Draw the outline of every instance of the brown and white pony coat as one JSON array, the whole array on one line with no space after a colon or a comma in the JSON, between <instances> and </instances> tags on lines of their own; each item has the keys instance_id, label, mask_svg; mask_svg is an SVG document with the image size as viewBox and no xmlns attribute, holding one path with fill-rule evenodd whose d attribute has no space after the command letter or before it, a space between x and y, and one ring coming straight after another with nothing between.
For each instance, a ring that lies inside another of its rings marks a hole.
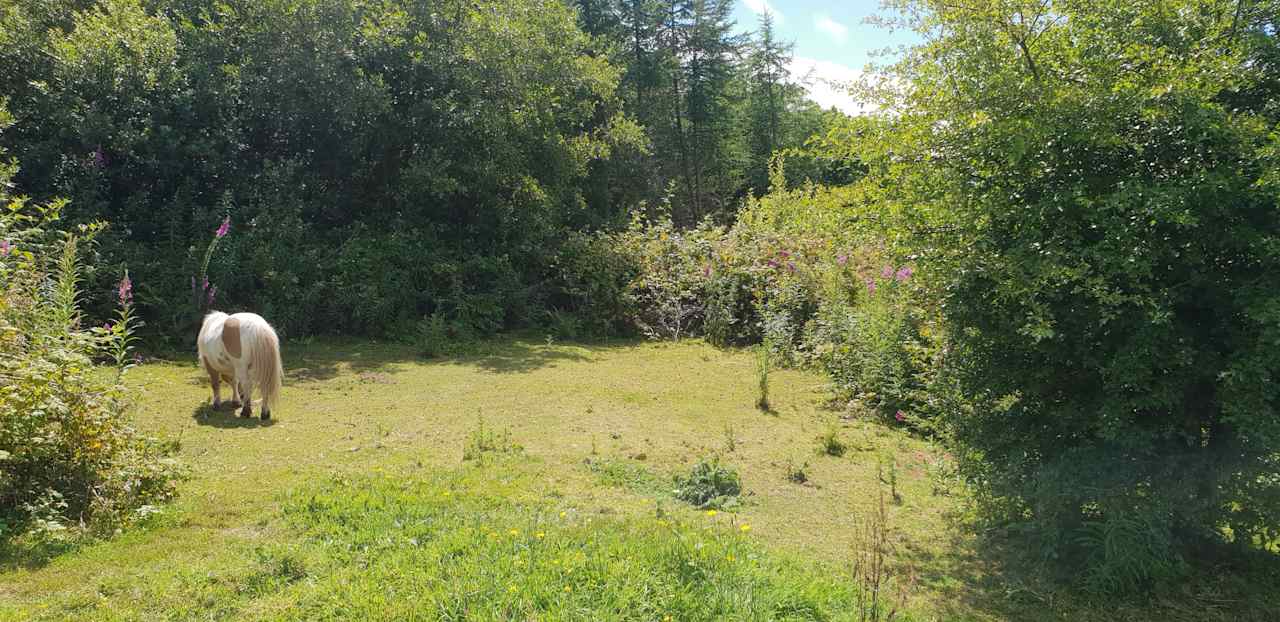
<instances>
[{"instance_id":1,"label":"brown and white pony coat","mask_svg":"<svg viewBox=\"0 0 1280 622\"><path fill-rule=\"evenodd\" d=\"M259 387L262 397L261 419L268 420L272 409L277 405L283 376L278 337L269 324L260 316L250 313L239 313L232 315L215 311L205 317L197 342L200 361L211 381L213 394L213 408L221 406L221 379L229 380L233 388L232 405L243 405L240 416L249 417L252 413L251 405L254 386Z\"/></svg>"}]
</instances>

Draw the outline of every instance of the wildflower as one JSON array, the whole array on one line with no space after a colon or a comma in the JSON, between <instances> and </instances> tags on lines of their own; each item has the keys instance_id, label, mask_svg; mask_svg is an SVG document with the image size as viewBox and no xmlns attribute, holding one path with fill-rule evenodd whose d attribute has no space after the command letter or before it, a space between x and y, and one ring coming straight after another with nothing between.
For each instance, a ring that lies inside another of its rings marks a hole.
<instances>
[{"instance_id":1,"label":"wildflower","mask_svg":"<svg viewBox=\"0 0 1280 622\"><path fill-rule=\"evenodd\" d=\"M96 147L96 148L93 154L93 163L96 168L104 168L108 162L108 158L100 145Z\"/></svg>"},{"instance_id":2,"label":"wildflower","mask_svg":"<svg viewBox=\"0 0 1280 622\"><path fill-rule=\"evenodd\" d=\"M509 529L509 535L513 536L517 536L520 534L519 530L515 529L511 529L510 531Z\"/></svg>"},{"instance_id":3,"label":"wildflower","mask_svg":"<svg viewBox=\"0 0 1280 622\"><path fill-rule=\"evenodd\" d=\"M710 277L712 272L712 270L710 264L704 266L703 273L704 277Z\"/></svg>"},{"instance_id":4,"label":"wildflower","mask_svg":"<svg viewBox=\"0 0 1280 622\"><path fill-rule=\"evenodd\" d=\"M881 274L882 278L892 278L894 274L894 269L892 266L886 265L883 269Z\"/></svg>"},{"instance_id":5,"label":"wildflower","mask_svg":"<svg viewBox=\"0 0 1280 622\"><path fill-rule=\"evenodd\" d=\"M214 236L219 239L225 236L229 232L230 222L229 214L228 216L224 217L224 220L216 231Z\"/></svg>"},{"instance_id":6,"label":"wildflower","mask_svg":"<svg viewBox=\"0 0 1280 622\"><path fill-rule=\"evenodd\" d=\"M905 281L913 274L913 270L909 266L904 266L896 272L895 279L899 282Z\"/></svg>"},{"instance_id":7,"label":"wildflower","mask_svg":"<svg viewBox=\"0 0 1280 622\"><path fill-rule=\"evenodd\" d=\"M513 584L509 586L508 591L513 594L517 592L518 591L517 587Z\"/></svg>"},{"instance_id":8,"label":"wildflower","mask_svg":"<svg viewBox=\"0 0 1280 622\"><path fill-rule=\"evenodd\" d=\"M794 262L789 261L787 264L788 270L793 273L796 271L796 266Z\"/></svg>"},{"instance_id":9,"label":"wildflower","mask_svg":"<svg viewBox=\"0 0 1280 622\"><path fill-rule=\"evenodd\" d=\"M906 416L904 412L899 409L895 414L895 419L899 422L905 422Z\"/></svg>"},{"instance_id":10,"label":"wildflower","mask_svg":"<svg viewBox=\"0 0 1280 622\"><path fill-rule=\"evenodd\" d=\"M839 254L836 259L838 265L843 266L847 264L848 259L848 255L844 254Z\"/></svg>"},{"instance_id":11,"label":"wildflower","mask_svg":"<svg viewBox=\"0 0 1280 622\"><path fill-rule=\"evenodd\" d=\"M785 250L781 250L778 254L783 258L787 258L790 256L789 252Z\"/></svg>"},{"instance_id":12,"label":"wildflower","mask_svg":"<svg viewBox=\"0 0 1280 622\"><path fill-rule=\"evenodd\" d=\"M538 539L542 539L545 537L545 533L540 531L538 532L537 532L535 537Z\"/></svg>"},{"instance_id":13,"label":"wildflower","mask_svg":"<svg viewBox=\"0 0 1280 622\"><path fill-rule=\"evenodd\" d=\"M216 297L217 290L217 286L212 286L207 293L207 298L206 302L208 306L212 307Z\"/></svg>"},{"instance_id":14,"label":"wildflower","mask_svg":"<svg viewBox=\"0 0 1280 622\"><path fill-rule=\"evenodd\" d=\"M710 517L714 517L718 514L717 510L713 509L710 509L706 511L706 516Z\"/></svg>"},{"instance_id":15,"label":"wildflower","mask_svg":"<svg viewBox=\"0 0 1280 622\"><path fill-rule=\"evenodd\" d=\"M571 586L566 585L564 588L564 592L567 593L571 592L572 590Z\"/></svg>"},{"instance_id":16,"label":"wildflower","mask_svg":"<svg viewBox=\"0 0 1280 622\"><path fill-rule=\"evenodd\" d=\"M745 532L743 533L750 531L751 528L749 524L744 524L740 526L740 531Z\"/></svg>"},{"instance_id":17,"label":"wildflower","mask_svg":"<svg viewBox=\"0 0 1280 622\"><path fill-rule=\"evenodd\" d=\"M732 554L731 554L726 555L726 561L732 562L736 560Z\"/></svg>"},{"instance_id":18,"label":"wildflower","mask_svg":"<svg viewBox=\"0 0 1280 622\"><path fill-rule=\"evenodd\" d=\"M772 268L777 268L780 264L775 260L771 259L767 261L767 265Z\"/></svg>"},{"instance_id":19,"label":"wildflower","mask_svg":"<svg viewBox=\"0 0 1280 622\"><path fill-rule=\"evenodd\" d=\"M6 256L10 254L12 247L8 240L0 240L0 256Z\"/></svg>"},{"instance_id":20,"label":"wildflower","mask_svg":"<svg viewBox=\"0 0 1280 622\"><path fill-rule=\"evenodd\" d=\"M132 283L126 271L125 275L120 283L118 289L118 298L121 303L125 303L132 300Z\"/></svg>"},{"instance_id":21,"label":"wildflower","mask_svg":"<svg viewBox=\"0 0 1280 622\"><path fill-rule=\"evenodd\" d=\"M561 511L559 515L560 518L563 519L567 516L567 513L565 511Z\"/></svg>"},{"instance_id":22,"label":"wildflower","mask_svg":"<svg viewBox=\"0 0 1280 622\"><path fill-rule=\"evenodd\" d=\"M869 295L875 293L876 289L876 284L874 280L875 279L867 278L865 282L867 289Z\"/></svg>"}]
</instances>

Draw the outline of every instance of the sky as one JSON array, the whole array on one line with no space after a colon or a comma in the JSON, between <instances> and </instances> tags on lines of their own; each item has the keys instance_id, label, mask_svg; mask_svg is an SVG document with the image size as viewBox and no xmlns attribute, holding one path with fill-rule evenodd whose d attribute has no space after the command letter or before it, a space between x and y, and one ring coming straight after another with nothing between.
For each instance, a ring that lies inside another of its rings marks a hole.
<instances>
[{"instance_id":1,"label":"sky","mask_svg":"<svg viewBox=\"0 0 1280 622\"><path fill-rule=\"evenodd\" d=\"M760 15L765 11L773 13L777 35L780 39L794 44L791 74L805 85L811 98L824 107L834 106L850 114L856 114L865 109L837 84L856 80L868 62L883 62L886 57L874 55L878 51L916 42L915 34L905 31L892 32L882 27L864 23L867 17L883 14L879 0L737 0L733 14L740 32L751 31L757 29Z\"/></svg>"}]
</instances>

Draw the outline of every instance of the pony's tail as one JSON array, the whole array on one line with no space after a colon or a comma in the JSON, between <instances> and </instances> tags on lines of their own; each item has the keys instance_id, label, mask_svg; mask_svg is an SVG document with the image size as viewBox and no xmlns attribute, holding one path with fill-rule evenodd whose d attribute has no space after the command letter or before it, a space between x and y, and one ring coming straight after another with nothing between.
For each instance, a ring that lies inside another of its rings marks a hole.
<instances>
[{"instance_id":1,"label":"pony's tail","mask_svg":"<svg viewBox=\"0 0 1280 622\"><path fill-rule=\"evenodd\" d=\"M264 323L256 344L251 350L251 363L253 368L254 382L261 391L264 409L268 411L275 410L281 390L283 373L278 338L273 329Z\"/></svg>"}]
</instances>

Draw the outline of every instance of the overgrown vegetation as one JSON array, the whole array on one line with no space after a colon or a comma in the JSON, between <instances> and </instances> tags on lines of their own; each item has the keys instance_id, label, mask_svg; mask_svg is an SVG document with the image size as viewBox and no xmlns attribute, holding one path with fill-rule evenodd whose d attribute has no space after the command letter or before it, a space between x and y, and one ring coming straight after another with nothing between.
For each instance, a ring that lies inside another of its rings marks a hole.
<instances>
[{"instance_id":1,"label":"overgrown vegetation","mask_svg":"<svg viewBox=\"0 0 1280 622\"><path fill-rule=\"evenodd\" d=\"M175 448L135 430L129 417L131 394L122 377L134 363L131 352L135 323L131 315L133 285L126 273L114 292L120 308L114 324L87 327L81 309L82 255L89 252L101 226L87 226L62 235L50 230L65 204L34 204L6 193L11 167L0 169L0 548L66 542L87 534L108 533L161 510L158 506L173 496L182 469L171 456ZM97 369L98 361L111 361L111 372ZM8 119L0 108L0 127Z\"/></svg>"}]
</instances>

